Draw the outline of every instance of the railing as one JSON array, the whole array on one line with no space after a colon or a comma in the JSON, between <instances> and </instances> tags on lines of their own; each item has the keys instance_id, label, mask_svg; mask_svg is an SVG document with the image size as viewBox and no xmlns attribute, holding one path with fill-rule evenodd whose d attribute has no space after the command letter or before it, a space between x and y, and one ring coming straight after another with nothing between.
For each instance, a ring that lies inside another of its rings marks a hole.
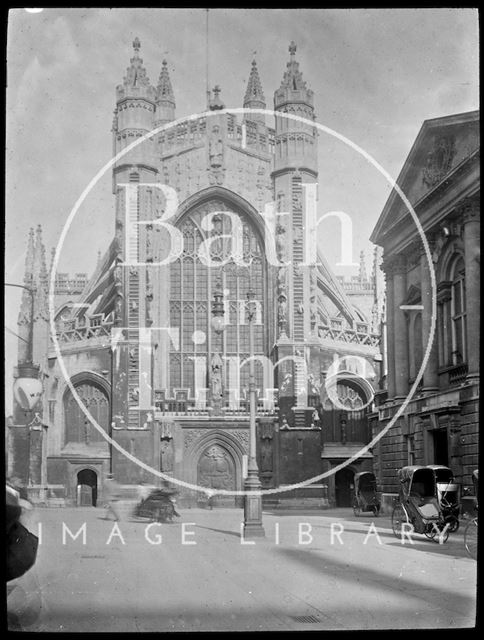
<instances>
[{"instance_id":1,"label":"railing","mask_svg":"<svg viewBox=\"0 0 484 640\"><path fill-rule=\"evenodd\" d=\"M205 136L206 128L206 118L200 118L194 122L182 123L161 132L158 139L159 143L168 148L175 146L184 146L196 142Z\"/></svg>"},{"instance_id":2,"label":"railing","mask_svg":"<svg viewBox=\"0 0 484 640\"><path fill-rule=\"evenodd\" d=\"M373 283L366 281L362 281L358 278L350 280L345 280L341 277L342 278L337 278L340 285L345 291L356 291L361 290L368 291L372 291L374 287Z\"/></svg>"},{"instance_id":3,"label":"railing","mask_svg":"<svg viewBox=\"0 0 484 640\"><path fill-rule=\"evenodd\" d=\"M87 318L65 321L58 331L57 338L60 343L69 344L75 343L81 341L94 339L104 337L110 337L113 324L113 319L104 317L104 314L98 314Z\"/></svg>"},{"instance_id":4,"label":"railing","mask_svg":"<svg viewBox=\"0 0 484 640\"><path fill-rule=\"evenodd\" d=\"M184 400L178 400L175 398L167 398L163 400L155 400L155 404L156 412L166 415L181 415L206 416L212 414L212 408L209 401L202 403L198 400L191 398ZM228 417L247 416L249 413L249 401L244 399L239 401L238 406L235 407L226 400L222 403L221 408L224 416ZM277 404L269 402L265 399L258 399L256 406L257 415L274 415L278 410Z\"/></svg>"},{"instance_id":5,"label":"railing","mask_svg":"<svg viewBox=\"0 0 484 640\"><path fill-rule=\"evenodd\" d=\"M181 123L165 131L160 132L158 139L159 144L162 145L164 150L168 150L174 147L182 147L196 143L206 136L206 118L202 118L194 122ZM272 153L274 152L274 130L267 127L264 133L257 133L257 126L249 120L246 124L245 146L250 147L258 146L260 148ZM237 123L233 115L228 114L227 119L227 136L229 141L241 144L243 137L242 125Z\"/></svg>"},{"instance_id":6,"label":"railing","mask_svg":"<svg viewBox=\"0 0 484 640\"><path fill-rule=\"evenodd\" d=\"M449 384L455 384L465 381L468 371L468 365L464 363L456 366L448 370Z\"/></svg>"},{"instance_id":7,"label":"railing","mask_svg":"<svg viewBox=\"0 0 484 640\"><path fill-rule=\"evenodd\" d=\"M378 347L380 340L380 335L368 333L368 325L361 323L357 323L357 330L345 328L344 329L342 321L337 323L334 319L331 319L331 326L319 326L319 337L323 339L328 339L333 341L337 341L364 346L374 347ZM361 331L364 327L367 331Z\"/></svg>"}]
</instances>

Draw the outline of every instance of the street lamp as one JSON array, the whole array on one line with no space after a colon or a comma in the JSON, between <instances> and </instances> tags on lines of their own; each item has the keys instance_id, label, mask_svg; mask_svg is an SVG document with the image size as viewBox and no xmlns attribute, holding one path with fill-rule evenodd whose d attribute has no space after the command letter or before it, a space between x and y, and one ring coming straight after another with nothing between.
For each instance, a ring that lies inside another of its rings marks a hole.
<instances>
[{"instance_id":1,"label":"street lamp","mask_svg":"<svg viewBox=\"0 0 484 640\"><path fill-rule=\"evenodd\" d=\"M215 348L212 355L210 380L211 388L211 399L212 407L217 414L221 412L223 396L222 369L222 361L220 356ZM223 294L221 278L219 276L215 285L211 310L212 314L211 326L217 335L221 335L225 328L224 311ZM223 340L222 338L221 350L223 353Z\"/></svg>"},{"instance_id":2,"label":"street lamp","mask_svg":"<svg viewBox=\"0 0 484 640\"><path fill-rule=\"evenodd\" d=\"M5 286L21 288L28 292L31 300L30 313L29 331L27 343L27 353L25 361L17 363L17 376L14 383L13 389L14 397L17 402L23 411L30 413L32 412L42 396L43 388L39 375L40 366L33 363L33 341L34 319L34 297L36 288L23 285L10 283L5 283ZM34 425L40 426L43 435L44 431L38 419L38 414L35 414L31 422L26 425L29 429L28 442L27 485L30 485L30 427ZM43 476L45 471L41 467L41 475ZM42 451L44 448L44 443L42 443Z\"/></svg>"},{"instance_id":3,"label":"street lamp","mask_svg":"<svg viewBox=\"0 0 484 640\"><path fill-rule=\"evenodd\" d=\"M347 425L347 421L345 418L341 419L341 443L346 446L347 438L347 430L346 432Z\"/></svg>"},{"instance_id":4,"label":"street lamp","mask_svg":"<svg viewBox=\"0 0 484 640\"><path fill-rule=\"evenodd\" d=\"M218 277L214 290L212 305L212 322L211 320L212 327L217 334L221 334L224 330L225 327L224 314L223 293L222 288L221 279Z\"/></svg>"},{"instance_id":5,"label":"street lamp","mask_svg":"<svg viewBox=\"0 0 484 640\"><path fill-rule=\"evenodd\" d=\"M246 493L244 498L244 538L257 537L264 537L265 533L262 522L262 505L261 486L256 456L256 398L254 352L254 331L253 324L255 313L255 295L250 288L247 294L247 315L249 326L249 405L250 411L249 434L249 455L247 473L244 488Z\"/></svg>"}]
</instances>

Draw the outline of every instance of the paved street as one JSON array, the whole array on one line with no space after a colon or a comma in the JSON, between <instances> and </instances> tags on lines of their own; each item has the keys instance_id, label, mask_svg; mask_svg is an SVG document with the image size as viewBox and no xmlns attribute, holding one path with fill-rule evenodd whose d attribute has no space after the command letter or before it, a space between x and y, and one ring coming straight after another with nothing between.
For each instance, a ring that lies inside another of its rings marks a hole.
<instances>
[{"instance_id":1,"label":"paved street","mask_svg":"<svg viewBox=\"0 0 484 640\"><path fill-rule=\"evenodd\" d=\"M8 610L17 616L21 628L29 631L110 632L375 629L473 627L475 612L476 562L465 556L462 529L442 546L415 535L415 544L402 544L392 534L389 517L372 518L370 514L355 518L349 508L318 512L276 511L263 513L266 538L252 544L241 544L240 527L243 511L232 509L207 510L185 509L176 523L147 527L147 521L131 521L126 515L113 531L114 523L103 519L104 510L92 508L65 509L43 508L31 515L31 527L42 522L42 542L36 567L14 583L9 583ZM65 528L63 545L63 521L73 536L86 524L74 541ZM369 530L373 520L376 528Z\"/></svg>"}]
</instances>

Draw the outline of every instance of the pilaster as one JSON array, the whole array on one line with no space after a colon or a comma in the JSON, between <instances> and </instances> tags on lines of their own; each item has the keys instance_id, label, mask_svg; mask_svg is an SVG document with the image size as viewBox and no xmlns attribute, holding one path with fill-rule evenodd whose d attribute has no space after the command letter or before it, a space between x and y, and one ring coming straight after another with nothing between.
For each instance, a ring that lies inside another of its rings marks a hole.
<instances>
[{"instance_id":1,"label":"pilaster","mask_svg":"<svg viewBox=\"0 0 484 640\"><path fill-rule=\"evenodd\" d=\"M398 255L392 263L394 298L393 310L394 316L394 350L395 392L397 398L405 398L408 392L409 367L408 356L408 337L407 320L404 312L400 307L404 300L406 295L406 258L402 255ZM390 314L393 309L389 309Z\"/></svg>"},{"instance_id":2,"label":"pilaster","mask_svg":"<svg viewBox=\"0 0 484 640\"><path fill-rule=\"evenodd\" d=\"M468 198L462 205L460 209L464 228L465 270L466 301L467 337L467 355L468 371L467 380L479 379L480 347L480 226L479 200L475 198Z\"/></svg>"},{"instance_id":3,"label":"pilaster","mask_svg":"<svg viewBox=\"0 0 484 640\"><path fill-rule=\"evenodd\" d=\"M429 392L438 390L438 349L437 326L436 318L432 318L432 297L431 274L430 268L434 268L433 261L430 266L426 253L422 250L420 257L421 275L421 299L423 307L422 314L422 352L424 357L429 344L431 326L434 320L434 334L432 344L426 366L424 371L423 384L423 390ZM433 238L428 238L430 253L433 254L434 244Z\"/></svg>"}]
</instances>

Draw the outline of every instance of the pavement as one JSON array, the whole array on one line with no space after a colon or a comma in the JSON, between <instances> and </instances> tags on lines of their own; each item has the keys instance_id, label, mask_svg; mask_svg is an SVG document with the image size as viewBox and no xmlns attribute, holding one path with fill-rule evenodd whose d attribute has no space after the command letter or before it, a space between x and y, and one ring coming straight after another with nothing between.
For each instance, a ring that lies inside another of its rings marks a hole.
<instances>
[{"instance_id":1,"label":"pavement","mask_svg":"<svg viewBox=\"0 0 484 640\"><path fill-rule=\"evenodd\" d=\"M40 632L294 631L469 628L475 626L477 563L466 555L462 528L441 545L415 534L412 543L394 537L389 517L366 514L355 517L351 509L266 511L262 514L266 537L249 540L241 538L242 509L183 509L175 523L159 525L131 518L127 509L118 523L104 519L103 508L37 508L30 516L29 527L42 535L36 564L25 576L8 584L7 605L10 629Z\"/></svg>"}]
</instances>

